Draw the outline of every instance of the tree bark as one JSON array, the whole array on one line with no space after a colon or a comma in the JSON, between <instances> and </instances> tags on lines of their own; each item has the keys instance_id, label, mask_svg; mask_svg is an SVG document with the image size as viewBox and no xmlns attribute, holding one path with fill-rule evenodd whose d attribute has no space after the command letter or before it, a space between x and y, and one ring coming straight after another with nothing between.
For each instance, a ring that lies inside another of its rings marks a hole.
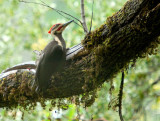
<instances>
[{"instance_id":1,"label":"tree bark","mask_svg":"<svg viewBox=\"0 0 160 121\"><path fill-rule=\"evenodd\" d=\"M82 44L84 45L85 49L76 55L72 60L67 60L64 70L56 74L52 79L52 81L45 95L37 94L35 91L36 86L31 88L32 83L34 80L34 71L30 70L23 70L13 71L13 73L5 77L0 79L0 107L11 107L19 105L28 105L33 102L41 101L41 99L48 99L69 97L74 95L78 95L95 89L99 87L106 81L108 82L111 79L119 72L127 67L130 63L135 62L136 59L145 57L146 55L155 53L155 50L158 46L159 42L158 37L160 34L160 0L130 0L116 13L112 16L107 18L103 25L98 28L85 36L84 40L82 40Z\"/></svg>"}]
</instances>

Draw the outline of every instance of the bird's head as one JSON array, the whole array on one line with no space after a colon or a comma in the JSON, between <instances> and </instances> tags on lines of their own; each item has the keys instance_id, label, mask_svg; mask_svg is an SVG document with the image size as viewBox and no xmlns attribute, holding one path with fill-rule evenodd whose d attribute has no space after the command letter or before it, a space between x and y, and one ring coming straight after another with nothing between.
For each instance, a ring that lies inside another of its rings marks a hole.
<instances>
[{"instance_id":1,"label":"bird's head","mask_svg":"<svg viewBox=\"0 0 160 121\"><path fill-rule=\"evenodd\" d=\"M53 25L52 26L48 32L49 34L53 35L62 33L65 28L72 22L75 20L72 20L68 22L63 24L62 23L58 23Z\"/></svg>"}]
</instances>

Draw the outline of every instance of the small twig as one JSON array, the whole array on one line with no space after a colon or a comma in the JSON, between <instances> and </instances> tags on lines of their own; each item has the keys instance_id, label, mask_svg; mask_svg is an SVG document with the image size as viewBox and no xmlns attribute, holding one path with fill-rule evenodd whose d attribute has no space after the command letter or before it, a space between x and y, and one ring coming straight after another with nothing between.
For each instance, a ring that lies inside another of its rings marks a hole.
<instances>
[{"instance_id":1,"label":"small twig","mask_svg":"<svg viewBox=\"0 0 160 121\"><path fill-rule=\"evenodd\" d=\"M89 32L90 34L92 26L93 14L93 10L94 0L93 0L92 5L92 10L91 23Z\"/></svg>"},{"instance_id":2,"label":"small twig","mask_svg":"<svg viewBox=\"0 0 160 121\"><path fill-rule=\"evenodd\" d=\"M87 35L88 32L88 29L86 23L85 15L84 4L84 0L81 0L81 11L82 23L84 31Z\"/></svg>"},{"instance_id":3,"label":"small twig","mask_svg":"<svg viewBox=\"0 0 160 121\"><path fill-rule=\"evenodd\" d=\"M45 2L41 1L43 4L44 5L47 7L48 7L58 12L60 12L69 16L75 19L82 24L82 22L77 18L61 10L56 9L46 4Z\"/></svg>"},{"instance_id":4,"label":"small twig","mask_svg":"<svg viewBox=\"0 0 160 121\"><path fill-rule=\"evenodd\" d=\"M156 85L159 81L160 83L160 77L150 85L152 86Z\"/></svg>"},{"instance_id":5,"label":"small twig","mask_svg":"<svg viewBox=\"0 0 160 121\"><path fill-rule=\"evenodd\" d=\"M149 91L150 89L151 88L155 85L159 83L160 82L160 78L159 76L157 80L156 80L150 85L145 89L144 93Z\"/></svg>"},{"instance_id":6,"label":"small twig","mask_svg":"<svg viewBox=\"0 0 160 121\"><path fill-rule=\"evenodd\" d=\"M81 27L81 25L82 25L83 26L82 22L77 18L61 10L56 9L48 5L42 1L40 2L42 3L28 1L20 0L19 1L19 2L30 3L41 5L52 9L58 13L60 15L70 20L71 19L63 15L64 14L70 16L71 17L79 22L81 23L79 24L82 24L80 25L76 22L74 20L74 23ZM63 13L63 14L62 14L62 13Z\"/></svg>"},{"instance_id":7,"label":"small twig","mask_svg":"<svg viewBox=\"0 0 160 121\"><path fill-rule=\"evenodd\" d=\"M118 104L119 110L119 116L121 121L125 121L123 120L122 111L122 102L123 90L124 78L125 74L124 76L124 72L123 70L122 75L120 87L119 94L118 93L119 99L119 106Z\"/></svg>"}]
</instances>

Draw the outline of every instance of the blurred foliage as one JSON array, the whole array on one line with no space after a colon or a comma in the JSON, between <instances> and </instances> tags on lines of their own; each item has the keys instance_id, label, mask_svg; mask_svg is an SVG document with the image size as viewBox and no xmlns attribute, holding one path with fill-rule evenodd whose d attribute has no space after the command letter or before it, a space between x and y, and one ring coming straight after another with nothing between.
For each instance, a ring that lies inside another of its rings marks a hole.
<instances>
[{"instance_id":1,"label":"blurred foliage","mask_svg":"<svg viewBox=\"0 0 160 121\"><path fill-rule=\"evenodd\" d=\"M35 59L35 54L34 56L33 50L39 50L43 49L46 44L53 38L47 33L52 24L69 21L67 19L61 16L54 11L48 8L39 5L31 4L19 3L18 0L0 0L0 19L1 17L0 26L0 72L5 69L18 63ZM133 68L129 67L128 71L125 75L125 80L123 100L123 115L125 120L130 121L160 121L160 96L159 98L160 90L160 84L157 82L160 81L160 55L156 54L143 59L138 60ZM116 113L116 110L108 109L108 105L111 100L117 98L121 77L120 73L114 80L112 88L110 86L112 84L105 83L102 87L98 92L98 97L95 102L91 107L87 108L80 107L78 112L79 112L80 119L88 120L95 119L105 119L111 121L119 121L118 113ZM38 102L36 109L33 111L24 111L24 113L18 109L8 111L5 109L0 109L0 121L9 121L13 120L20 121L22 120L27 121L33 120L40 121L49 121L55 118L59 118L62 120L72 120L76 119L77 115L77 109L75 105L70 105L68 110L63 111L55 109L56 110L49 111L50 103L46 101L47 105L46 109L43 109ZM93 20L92 29L93 30L100 25L106 20L106 17L111 15L115 12L119 10L126 1L127 0L94 0L94 16ZM44 2L56 8L64 11L69 13L78 18L81 19L80 0L46 0ZM68 47L72 46L80 42L80 41L84 36L83 29L75 24L71 24L64 32L64 36L66 40ZM88 27L90 27L90 22L92 11L92 0L86 0L85 3L86 18ZM112 90L112 95L108 93Z\"/></svg>"}]
</instances>

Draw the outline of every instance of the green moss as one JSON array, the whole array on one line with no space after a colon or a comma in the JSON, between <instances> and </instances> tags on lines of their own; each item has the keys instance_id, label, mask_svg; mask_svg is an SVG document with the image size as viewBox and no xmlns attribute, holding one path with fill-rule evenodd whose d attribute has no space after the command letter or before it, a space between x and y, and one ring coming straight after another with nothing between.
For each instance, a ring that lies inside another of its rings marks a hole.
<instances>
[{"instance_id":1,"label":"green moss","mask_svg":"<svg viewBox=\"0 0 160 121\"><path fill-rule=\"evenodd\" d=\"M34 80L34 75L28 71L18 72L7 77L0 80L0 93L1 101L7 102L0 107L7 107L12 108L20 106L26 110L34 109L34 108L39 101L44 109L46 105L46 100L51 100L51 108L56 107L61 108L66 110L69 104L73 103L73 99L76 105L81 105L85 107L91 106L95 100L96 96L97 89L105 82L110 82L112 87L112 78L119 72L127 67L139 58L145 57L152 54L156 54L156 49L154 49L158 47L159 42L158 40L146 41L141 50L141 42L138 46L137 38L138 40L144 39L140 34L148 34L146 26L146 20L142 21L137 17L135 21L131 16L132 22L126 18L134 13L138 12L138 7L131 11L130 4L127 5L127 6L116 13L112 17L108 17L104 24L95 30L88 34L82 42L86 49L89 54L82 59L84 65L86 65L82 71L84 75L83 76L85 81L83 87L82 85L83 94L66 98L54 99L53 95L46 98L43 98L44 95L41 93L36 93L35 90L36 87L30 88ZM51 94L56 93L56 88L53 84L54 90L48 90L48 93ZM141 18L145 18L147 12L142 12ZM63 96L67 93L62 91L61 96ZM57 74L59 79L59 80L64 78ZM139 50L133 50L135 46ZM62 74L66 75L69 73L65 72ZM139 25L137 20L140 20ZM102 36L105 31L105 36ZM5 86L9 84L11 86Z\"/></svg>"}]
</instances>

